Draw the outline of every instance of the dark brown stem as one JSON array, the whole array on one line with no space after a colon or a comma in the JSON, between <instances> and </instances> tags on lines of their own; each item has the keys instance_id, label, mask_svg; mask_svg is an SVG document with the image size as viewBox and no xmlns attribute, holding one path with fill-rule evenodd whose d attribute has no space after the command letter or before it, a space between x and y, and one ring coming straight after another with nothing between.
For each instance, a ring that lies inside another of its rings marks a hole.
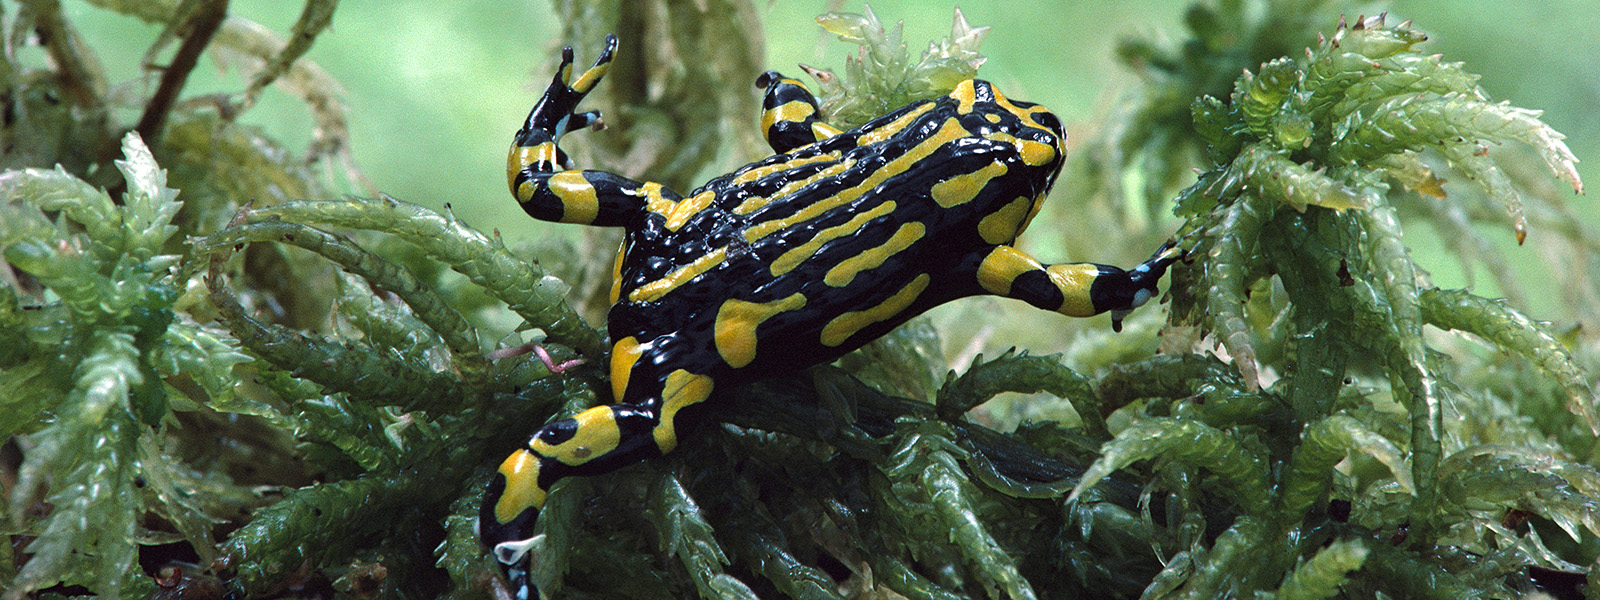
<instances>
[{"instance_id":1,"label":"dark brown stem","mask_svg":"<svg viewBox=\"0 0 1600 600\"><path fill-rule=\"evenodd\" d=\"M199 57L219 29L228 12L228 0L213 0L200 9L192 18L189 33L164 72L157 89L147 106L135 129L150 147L157 147L167 117L198 61Z\"/></svg>"},{"instance_id":2,"label":"dark brown stem","mask_svg":"<svg viewBox=\"0 0 1600 600\"><path fill-rule=\"evenodd\" d=\"M29 3L33 10L35 27L52 59L59 68L62 93L73 105L83 108L95 108L101 106L97 69L91 66L92 56L83 56L80 52L73 32L67 23L57 0L39 0Z\"/></svg>"}]
</instances>

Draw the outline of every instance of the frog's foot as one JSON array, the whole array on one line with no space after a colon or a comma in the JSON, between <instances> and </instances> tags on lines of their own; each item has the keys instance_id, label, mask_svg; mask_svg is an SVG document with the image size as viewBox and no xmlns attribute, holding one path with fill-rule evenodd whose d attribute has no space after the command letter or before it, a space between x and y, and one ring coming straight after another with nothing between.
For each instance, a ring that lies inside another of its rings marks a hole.
<instances>
[{"instance_id":1,"label":"frog's foot","mask_svg":"<svg viewBox=\"0 0 1600 600\"><path fill-rule=\"evenodd\" d=\"M1169 240L1162 246L1147 260L1125 273L1126 282L1119 282L1118 286L1123 292L1124 305L1111 310L1113 330L1120 331L1123 319L1135 309L1147 302L1158 294L1157 286L1169 266L1181 258L1184 254L1174 241Z\"/></svg>"},{"instance_id":2,"label":"frog's foot","mask_svg":"<svg viewBox=\"0 0 1600 600\"><path fill-rule=\"evenodd\" d=\"M587 94L608 73L618 42L615 34L607 34L604 48L592 67L586 70L574 80L572 76L574 56L572 47L565 47L562 52L562 62L545 93L532 110L524 126L518 133L516 140L517 146L532 147L545 142L554 142L567 132L589 127L599 128L603 125L598 111L575 112L578 105Z\"/></svg>"},{"instance_id":3,"label":"frog's foot","mask_svg":"<svg viewBox=\"0 0 1600 600\"><path fill-rule=\"evenodd\" d=\"M799 81L786 77L777 71L768 70L756 79L756 87L765 90L761 123L762 133L775 152L786 153L803 146L829 138L839 134L839 129L820 120L821 109L817 100Z\"/></svg>"}]
</instances>

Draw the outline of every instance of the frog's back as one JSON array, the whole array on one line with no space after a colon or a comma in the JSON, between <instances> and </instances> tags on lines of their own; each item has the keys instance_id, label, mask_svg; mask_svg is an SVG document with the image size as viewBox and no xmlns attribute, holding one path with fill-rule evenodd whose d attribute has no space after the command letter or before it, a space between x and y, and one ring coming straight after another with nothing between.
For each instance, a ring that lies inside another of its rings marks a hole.
<instances>
[{"instance_id":1,"label":"frog's back","mask_svg":"<svg viewBox=\"0 0 1600 600\"><path fill-rule=\"evenodd\" d=\"M1066 140L1057 118L1041 106L1008 100L985 81L971 79L949 95L911 104L857 128L787 153L775 155L710 182L695 193L714 190L720 214L706 214L708 219L739 224L753 244L774 235L769 245L791 248L796 240L787 234L809 239L808 228L866 213L887 198L896 201L890 221L916 221L975 234L977 225L961 219L986 217L1019 194L1032 198L1048 190L1060 168Z\"/></svg>"},{"instance_id":2,"label":"frog's back","mask_svg":"<svg viewBox=\"0 0 1600 600\"><path fill-rule=\"evenodd\" d=\"M825 361L861 345L935 304L982 292L971 278L972 262L997 244L1009 244L1032 217L1059 170L1065 143L1057 119L1039 106L1008 101L983 81L970 81L945 97L910 105L858 128L759 162L715 180L689 196L705 198L707 204L675 230L630 237L627 255L655 257L649 261L623 260L620 298L611 315L613 339L629 336L650 340L662 335L700 338L677 354L721 358L720 370L744 370L752 376ZM782 340L783 352L760 352L761 340ZM639 293L674 286L669 294ZM707 336L687 336L686 331L709 332Z\"/></svg>"}]
</instances>

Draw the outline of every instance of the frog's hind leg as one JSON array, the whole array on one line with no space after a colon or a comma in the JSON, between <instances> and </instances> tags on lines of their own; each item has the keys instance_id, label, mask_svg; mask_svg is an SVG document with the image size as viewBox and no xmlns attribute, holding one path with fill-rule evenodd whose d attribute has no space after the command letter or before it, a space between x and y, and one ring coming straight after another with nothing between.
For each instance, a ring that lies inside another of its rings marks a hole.
<instances>
[{"instance_id":1,"label":"frog's hind leg","mask_svg":"<svg viewBox=\"0 0 1600 600\"><path fill-rule=\"evenodd\" d=\"M761 127L762 134L777 154L786 153L795 149L839 134L840 130L820 120L820 107L815 97L797 80L786 77L776 71L768 71L757 77L756 86L765 89Z\"/></svg>"},{"instance_id":2,"label":"frog's hind leg","mask_svg":"<svg viewBox=\"0 0 1600 600\"><path fill-rule=\"evenodd\" d=\"M1037 307L1076 317L1085 317L1111 311L1113 330L1120 331L1122 318L1158 294L1157 285L1169 266L1182 255L1170 241L1143 263L1130 270L1093 263L1070 263L1046 265L1011 246L1000 245L975 259L976 265L969 265L982 289L991 294L1023 300Z\"/></svg>"},{"instance_id":3,"label":"frog's hind leg","mask_svg":"<svg viewBox=\"0 0 1600 600\"><path fill-rule=\"evenodd\" d=\"M608 34L603 51L593 66L573 79L573 53L570 47L563 49L563 61L552 81L514 138L507 158L507 174L511 192L529 215L542 220L608 226L627 226L639 222L647 204L666 201L668 207L681 198L678 194L655 183L635 181L609 172L570 169L570 161L558 145L559 139L568 132L601 125L600 115L597 111L576 112L578 104L608 72L617 44L616 36Z\"/></svg>"}]
</instances>

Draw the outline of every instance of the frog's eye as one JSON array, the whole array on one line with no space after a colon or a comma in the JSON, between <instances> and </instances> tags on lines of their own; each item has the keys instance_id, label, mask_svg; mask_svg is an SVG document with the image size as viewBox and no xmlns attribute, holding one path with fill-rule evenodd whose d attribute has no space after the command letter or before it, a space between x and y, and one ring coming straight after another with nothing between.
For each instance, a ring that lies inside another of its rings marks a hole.
<instances>
[{"instance_id":1,"label":"frog's eye","mask_svg":"<svg viewBox=\"0 0 1600 600\"><path fill-rule=\"evenodd\" d=\"M544 426L535 436L535 441L552 446L557 446L573 438L578 430L578 422L573 419L564 419Z\"/></svg>"}]
</instances>

